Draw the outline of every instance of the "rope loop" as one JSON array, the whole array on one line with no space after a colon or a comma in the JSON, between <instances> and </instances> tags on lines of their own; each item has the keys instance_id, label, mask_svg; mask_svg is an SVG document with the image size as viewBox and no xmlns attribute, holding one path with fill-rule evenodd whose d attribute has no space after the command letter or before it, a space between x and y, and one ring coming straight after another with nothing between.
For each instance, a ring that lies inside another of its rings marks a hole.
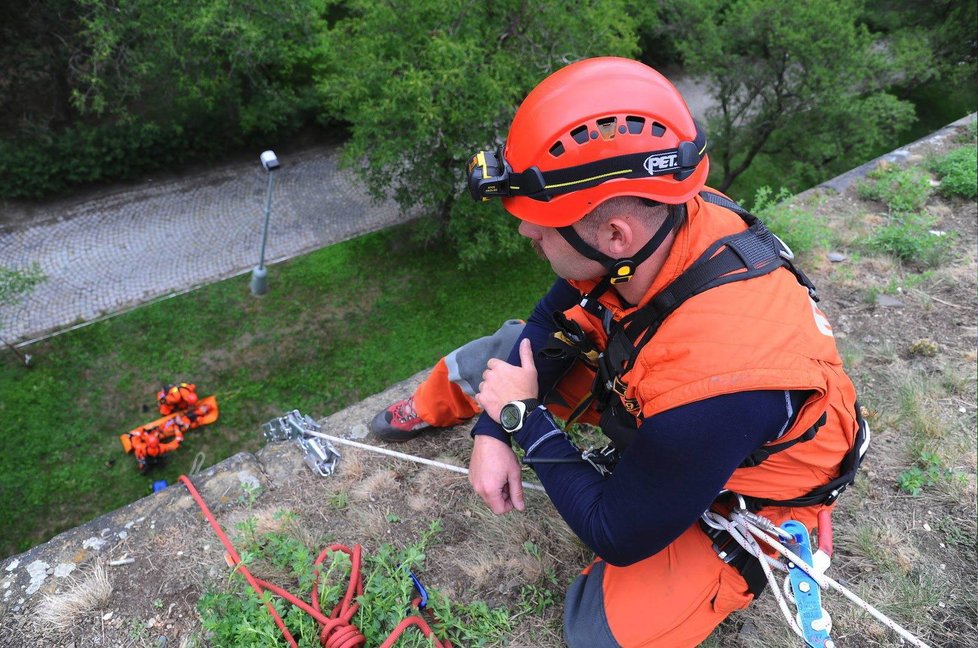
<instances>
[{"instance_id":1,"label":"rope loop","mask_svg":"<svg viewBox=\"0 0 978 648\"><path fill-rule=\"evenodd\" d=\"M363 595L363 580L361 572L362 548L358 543L352 549L341 544L332 544L321 552L314 563L314 577L311 595L312 603L308 603L277 586L254 576L241 561L237 552L189 478L183 474L179 478L200 508L204 516L225 547L231 568L240 571L248 583L260 598L269 591L309 614L321 627L319 638L323 648L364 648L367 639L351 621L359 608L358 598ZM322 562L333 552L344 552L351 558L351 572L348 587L342 599L334 607L328 617L320 611L318 588ZM433 648L454 648L450 641L438 639L429 625L421 616L413 615L402 620L380 647L391 648L405 630L413 626L419 629L430 642ZM265 605L290 648L299 648L297 643L270 601L266 600Z\"/></svg>"}]
</instances>

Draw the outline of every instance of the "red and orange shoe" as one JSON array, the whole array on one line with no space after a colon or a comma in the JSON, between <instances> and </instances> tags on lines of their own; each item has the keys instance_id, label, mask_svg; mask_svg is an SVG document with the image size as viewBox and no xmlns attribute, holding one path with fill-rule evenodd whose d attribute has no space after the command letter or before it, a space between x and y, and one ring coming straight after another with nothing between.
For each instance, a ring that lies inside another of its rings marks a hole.
<instances>
[{"instance_id":1,"label":"red and orange shoe","mask_svg":"<svg viewBox=\"0 0 978 648\"><path fill-rule=\"evenodd\" d=\"M390 442L403 442L414 438L431 425L419 417L415 409L413 397L398 401L379 413L370 423L368 427L370 431L376 438Z\"/></svg>"}]
</instances>

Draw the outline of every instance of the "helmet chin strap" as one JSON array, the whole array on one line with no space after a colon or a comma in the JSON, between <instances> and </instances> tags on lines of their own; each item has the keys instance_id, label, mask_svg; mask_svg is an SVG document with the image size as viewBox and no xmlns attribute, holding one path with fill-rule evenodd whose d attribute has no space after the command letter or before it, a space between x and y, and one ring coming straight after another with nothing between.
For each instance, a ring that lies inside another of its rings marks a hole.
<instances>
[{"instance_id":1,"label":"helmet chin strap","mask_svg":"<svg viewBox=\"0 0 978 648\"><path fill-rule=\"evenodd\" d=\"M612 285L628 282L633 276L638 266L654 254L668 235L674 228L685 208L684 204L669 208L667 217L647 243L632 256L619 259L614 259L603 253L584 241L571 225L556 228L557 232L580 254L601 264L609 271L591 293L591 297L596 297L602 294Z\"/></svg>"}]
</instances>

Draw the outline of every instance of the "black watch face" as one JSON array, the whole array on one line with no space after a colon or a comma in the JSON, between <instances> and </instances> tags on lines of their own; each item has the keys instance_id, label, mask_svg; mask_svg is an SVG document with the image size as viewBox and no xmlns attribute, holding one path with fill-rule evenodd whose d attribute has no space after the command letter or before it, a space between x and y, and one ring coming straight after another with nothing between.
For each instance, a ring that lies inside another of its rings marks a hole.
<instances>
[{"instance_id":1,"label":"black watch face","mask_svg":"<svg viewBox=\"0 0 978 648\"><path fill-rule=\"evenodd\" d=\"M500 410L500 424L506 431L512 431L518 428L522 419L522 414L519 407L513 404L507 404Z\"/></svg>"}]
</instances>

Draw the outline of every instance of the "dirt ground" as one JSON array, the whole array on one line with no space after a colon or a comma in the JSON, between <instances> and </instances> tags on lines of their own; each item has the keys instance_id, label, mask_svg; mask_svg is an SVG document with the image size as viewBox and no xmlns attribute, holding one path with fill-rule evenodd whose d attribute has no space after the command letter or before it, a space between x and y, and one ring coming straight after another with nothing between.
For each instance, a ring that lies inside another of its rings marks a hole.
<instances>
[{"instance_id":1,"label":"dirt ground","mask_svg":"<svg viewBox=\"0 0 978 648\"><path fill-rule=\"evenodd\" d=\"M843 496L835 513L835 555L830 574L932 646L978 646L978 612L976 608L976 355L978 299L978 209L974 200L930 198L925 209L939 220L934 229L953 237L951 254L937 267L925 271L861 249L858 240L883 220L884 206L858 197L854 186L840 195L815 190L797 201L833 228L836 244L801 256L800 264L817 286L873 432L873 445L856 485ZM560 611L563 588L589 559L588 552L564 525L542 493L528 492L527 513L494 518L472 493L463 475L356 450L343 449L338 474L322 479L301 466L289 480L250 498L232 493L216 511L221 525L231 533L242 520L255 517L260 529L286 529L301 536L314 554L328 542L361 543L369 553L384 543L402 546L415 542L434 518L445 527L432 542L421 578L426 585L460 601L481 600L519 612L508 646L561 647ZM196 606L202 592L230 587L221 544L199 516L188 515L184 522L155 535L148 546L126 548L138 563L106 568L113 592L97 609L82 614L60 631L30 615L0 633L0 646L211 646L201 630ZM768 592L747 611L735 613L703 645L721 647L798 646ZM902 641L877 621L856 610L841 596L830 592L825 599L837 646L894 646ZM471 447L466 426L429 433L397 450L462 466ZM921 493L914 495L899 487L900 479L914 466L926 470ZM294 512L297 523L282 523L282 510ZM947 138L936 146L941 149L961 143ZM92 571L91 563L79 569L79 580ZM919 150L909 160L918 163L927 150ZM828 252L844 255L844 260L830 262ZM531 613L519 601L539 603Z\"/></svg>"}]
</instances>

